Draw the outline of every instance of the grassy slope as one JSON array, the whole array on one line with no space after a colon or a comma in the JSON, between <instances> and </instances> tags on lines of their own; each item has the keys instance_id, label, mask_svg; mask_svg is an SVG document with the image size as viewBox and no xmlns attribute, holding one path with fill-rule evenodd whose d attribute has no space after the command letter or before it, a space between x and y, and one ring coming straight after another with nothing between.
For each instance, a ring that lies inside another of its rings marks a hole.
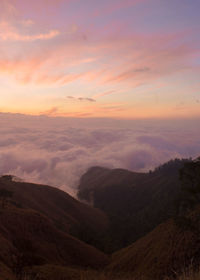
<instances>
[{"instance_id":1,"label":"grassy slope","mask_svg":"<svg viewBox=\"0 0 200 280\"><path fill-rule=\"evenodd\" d=\"M71 234L81 239L82 236L88 235L88 242L94 238L101 232L105 231L108 225L108 220L106 216L103 212L98 209L95 209L78 201L66 193L58 189L48 186L17 182L13 182L10 180L2 177L0 180L0 189L5 188L13 192L13 200L23 207L33 209L43 214L47 217L53 222L56 227L63 231Z\"/></svg>"},{"instance_id":2,"label":"grassy slope","mask_svg":"<svg viewBox=\"0 0 200 280\"><path fill-rule=\"evenodd\" d=\"M40 213L30 209L19 209L12 207L14 208L8 208L2 211L0 215L0 231L2 243L3 244L5 253L1 252L2 256L2 260L6 261L6 256L22 252L27 258L30 258L30 262L37 263L47 263L86 266L99 267L104 266L108 261L105 255L93 247L84 243L73 237L55 228L55 227L51 221ZM12 261L7 259L7 265Z\"/></svg>"},{"instance_id":3,"label":"grassy slope","mask_svg":"<svg viewBox=\"0 0 200 280\"><path fill-rule=\"evenodd\" d=\"M107 218L101 211L93 208L81 203L58 189L46 186L17 182L12 182L9 177L0 178L0 189L6 189L13 192L13 196L6 204L5 208L0 207L0 279L14 279L11 270L18 262L23 262L23 266L42 265L48 265L69 266L101 268L105 266L108 262L108 257L97 249L83 242L69 234L70 231L85 233L89 235L94 233L94 235L100 231L104 231L107 226Z\"/></svg>"},{"instance_id":4,"label":"grassy slope","mask_svg":"<svg viewBox=\"0 0 200 280\"><path fill-rule=\"evenodd\" d=\"M198 266L200 259L200 249L199 234L191 229L187 228L184 229L179 226L178 227L172 219L158 226L158 227L151 232L128 247L121 250L113 254L111 265L109 266L109 270L114 271L120 270L126 272L131 272L136 276L144 275L149 277L149 279L162 279L165 275L174 276L179 273L192 264L194 266ZM196 213L195 215L198 219L200 211L198 209L198 214Z\"/></svg>"},{"instance_id":5,"label":"grassy slope","mask_svg":"<svg viewBox=\"0 0 200 280\"><path fill-rule=\"evenodd\" d=\"M188 270L190 271L183 272L183 274L176 279L178 280L199 280L200 278L200 272L198 271Z\"/></svg>"}]
</instances>

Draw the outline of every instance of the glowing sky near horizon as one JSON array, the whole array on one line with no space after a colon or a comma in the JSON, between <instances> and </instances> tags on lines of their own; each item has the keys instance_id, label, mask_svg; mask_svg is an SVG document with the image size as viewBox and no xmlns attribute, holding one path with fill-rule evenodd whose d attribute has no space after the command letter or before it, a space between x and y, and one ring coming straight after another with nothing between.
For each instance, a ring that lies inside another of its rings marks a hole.
<instances>
[{"instance_id":1,"label":"glowing sky near horizon","mask_svg":"<svg viewBox=\"0 0 200 280\"><path fill-rule=\"evenodd\" d=\"M149 118L200 117L200 19L199 15L200 7L200 0L194 0L83 0L0 0L0 111L5 112L29 114L43 114L53 116L96 117L139 118Z\"/></svg>"}]
</instances>

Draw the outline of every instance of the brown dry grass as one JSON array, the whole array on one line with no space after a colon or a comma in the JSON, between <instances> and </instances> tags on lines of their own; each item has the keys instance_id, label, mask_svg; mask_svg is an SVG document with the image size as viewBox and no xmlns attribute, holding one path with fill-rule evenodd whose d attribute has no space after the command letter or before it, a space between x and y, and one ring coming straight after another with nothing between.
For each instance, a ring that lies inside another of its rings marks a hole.
<instances>
[{"instance_id":1,"label":"brown dry grass","mask_svg":"<svg viewBox=\"0 0 200 280\"><path fill-rule=\"evenodd\" d=\"M193 272L195 271L192 270L190 270L186 272L182 272L184 273L179 277L178 278L177 280L200 280L200 271Z\"/></svg>"}]
</instances>

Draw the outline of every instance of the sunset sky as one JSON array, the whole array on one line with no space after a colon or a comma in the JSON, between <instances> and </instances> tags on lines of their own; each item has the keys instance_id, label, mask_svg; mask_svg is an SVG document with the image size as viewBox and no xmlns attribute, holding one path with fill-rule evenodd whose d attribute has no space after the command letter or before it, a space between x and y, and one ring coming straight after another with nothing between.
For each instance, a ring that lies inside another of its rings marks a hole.
<instances>
[{"instance_id":1,"label":"sunset sky","mask_svg":"<svg viewBox=\"0 0 200 280\"><path fill-rule=\"evenodd\" d=\"M200 0L74 0L0 0L0 112L20 113L25 114L55 116L86 117L146 118L200 117L200 19L199 15L200 7Z\"/></svg>"}]
</instances>

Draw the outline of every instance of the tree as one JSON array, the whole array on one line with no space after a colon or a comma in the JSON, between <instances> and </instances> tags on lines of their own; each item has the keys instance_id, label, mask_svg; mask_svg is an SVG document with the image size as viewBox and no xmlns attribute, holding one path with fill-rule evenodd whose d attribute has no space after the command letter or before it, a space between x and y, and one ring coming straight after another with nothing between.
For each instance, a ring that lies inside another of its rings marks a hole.
<instances>
[{"instance_id":1,"label":"tree","mask_svg":"<svg viewBox=\"0 0 200 280\"><path fill-rule=\"evenodd\" d=\"M38 273L32 270L33 266L39 266L44 264L44 260L39 256L37 256L37 253L33 245L33 241L30 239L22 236L13 240L13 244L17 251L15 254L12 254L12 265L11 267L16 279L17 280L36 280L38 276Z\"/></svg>"},{"instance_id":2,"label":"tree","mask_svg":"<svg viewBox=\"0 0 200 280\"><path fill-rule=\"evenodd\" d=\"M177 207L178 212L178 216L176 218L176 223L182 227L182 228L189 229L195 231L199 234L200 232L200 228L199 219L196 215L197 219L195 222L194 220L190 214L192 209L193 209L198 205L200 205L200 158L197 158L197 159L190 162L186 162L183 167L180 171L180 177L182 189L178 203L178 209Z\"/></svg>"},{"instance_id":3,"label":"tree","mask_svg":"<svg viewBox=\"0 0 200 280\"><path fill-rule=\"evenodd\" d=\"M200 158L197 158L196 160L189 162L185 163L184 167L180 170L180 178L182 186L183 191L184 191L188 194L188 198L192 201L193 201L194 206L199 203L200 203Z\"/></svg>"},{"instance_id":4,"label":"tree","mask_svg":"<svg viewBox=\"0 0 200 280\"><path fill-rule=\"evenodd\" d=\"M13 192L9 191L6 189L0 189L0 195L1 207L3 210L6 206L9 198L11 198L13 196Z\"/></svg>"}]
</instances>

